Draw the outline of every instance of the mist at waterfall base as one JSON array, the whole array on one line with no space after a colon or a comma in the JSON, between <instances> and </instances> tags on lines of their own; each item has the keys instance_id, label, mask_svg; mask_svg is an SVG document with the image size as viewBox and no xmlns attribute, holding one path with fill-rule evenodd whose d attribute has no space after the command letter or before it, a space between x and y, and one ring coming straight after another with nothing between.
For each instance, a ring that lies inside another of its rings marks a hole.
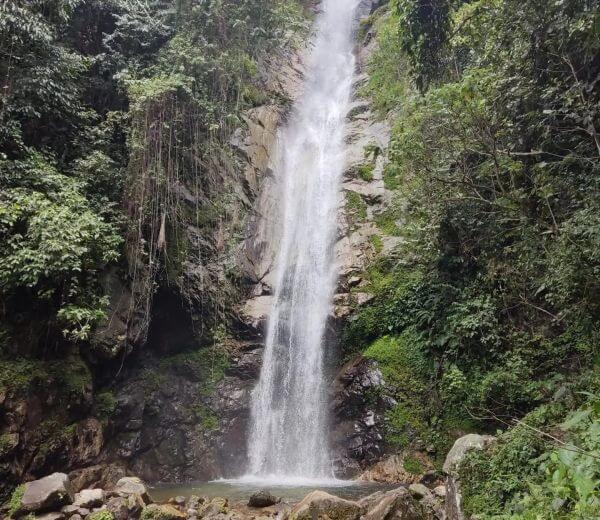
<instances>
[{"instance_id":1,"label":"mist at waterfall base","mask_svg":"<svg viewBox=\"0 0 600 520\"><path fill-rule=\"evenodd\" d=\"M165 502L175 496L182 496L187 498L193 495L210 498L217 497L227 497L231 503L245 502L259 489L266 487L266 485L259 486L238 481L215 481L197 483L160 485L150 489L151 498L158 503ZM284 502L292 503L297 502L316 489L329 492L341 498L356 500L378 491L385 491L397 488L399 485L385 484L374 482L367 482L347 481L344 485L328 486L311 485L300 486L288 485L268 486L274 494Z\"/></svg>"}]
</instances>

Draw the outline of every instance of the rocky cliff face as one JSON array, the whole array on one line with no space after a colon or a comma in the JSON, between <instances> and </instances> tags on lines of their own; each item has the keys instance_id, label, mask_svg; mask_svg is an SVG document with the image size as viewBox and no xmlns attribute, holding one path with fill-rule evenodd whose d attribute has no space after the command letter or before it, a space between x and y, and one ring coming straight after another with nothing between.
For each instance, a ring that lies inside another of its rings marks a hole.
<instances>
[{"instance_id":1,"label":"rocky cliff face","mask_svg":"<svg viewBox=\"0 0 600 520\"><path fill-rule=\"evenodd\" d=\"M237 229L247 229L247 238L240 243L220 230L215 241L221 240L224 252L199 266L190 262L183 266L185 292L191 295L183 301L197 301L206 296L203 287L208 281L200 270L219 272L211 290L227 289L225 270L236 272L236 297L226 299L233 308L224 311L232 317L233 329L190 352L184 346L203 341L198 305L177 309L177 302L167 302L163 311L156 306L162 296L158 293L147 343L149 347L129 371L117 392L117 406L111 422L112 435L102 455L103 463L117 465L150 481L180 481L216 478L240 473L245 466L246 450L245 436L249 411L250 393L259 374L262 349L261 315L250 316L244 309L252 307L254 301L269 289L268 276L271 271L272 255L275 247L273 223L261 217L276 210L277 200L273 193L269 167L272 162L278 126L284 118L294 98L299 94L303 71L301 46L262 63L263 84L270 102L245 111L242 115L245 125L233 133L230 144L236 155L236 169L228 184L236 183L239 218ZM176 326L175 316L190 313L189 319Z\"/></svg>"},{"instance_id":2,"label":"rocky cliff face","mask_svg":"<svg viewBox=\"0 0 600 520\"><path fill-rule=\"evenodd\" d=\"M110 484L126 473L136 473L151 481L194 480L229 475L244 467L246 418L250 392L259 373L261 347L260 328L253 328L240 318L241 300L254 292L268 270L256 262L270 232L256 227L257 215L269 205L261 186L270 184L269 168L277 130L301 86L303 47L296 41L283 53L265 58L259 66L266 102L242 113L244 125L232 134L231 142L207 161L205 175L211 179L209 187L195 186L182 180L168 187L181 214L180 244L186 244L179 257L170 249L166 276L151 282L148 276L135 278L118 269L105 273L104 282L111 298L108 321L97 331L90 345L70 352L50 366L44 362L19 365L13 377L24 383L0 393L0 500L17 484L57 470L69 471L75 487ZM206 208L218 208L226 217L207 226L201 218ZM173 230L166 234L166 241L174 245ZM146 267L130 257L141 273ZM249 228L251 240L241 240ZM151 292L143 284L152 283Z\"/></svg>"},{"instance_id":3,"label":"rocky cliff face","mask_svg":"<svg viewBox=\"0 0 600 520\"><path fill-rule=\"evenodd\" d=\"M228 144L204 165L211 184L201 187L179 179L168 188L181 214L180 250L169 250L168 277L157 282L116 270L104 274L107 291L111 296L110 319L96 333L88 350L68 354L59 364L75 364L70 381L46 371L22 392L7 392L0 394L0 472L3 482L0 492L6 494L16 483L59 470L68 470L75 489L112 483L130 472L150 481L186 481L236 475L245 469L250 394L260 372L264 325L271 303L273 264L277 250L278 186L271 174L278 129L302 87L304 47L292 45L285 53L267 58L259 65L266 102L242 113L244 125L234 132ZM329 326L332 439L338 472L349 477L380 458L385 451L381 418L387 405L385 398L370 399L381 382L381 374L371 362L358 357L339 368L339 331L352 312L371 298L358 275L375 254L376 216L383 209L388 197L382 179L389 128L373 116L368 100L356 97L349 115L347 163L343 179L344 200L340 207L338 235L335 253L341 275ZM366 78L364 63L371 50L368 36L357 44L359 69L355 86L357 93ZM227 220L213 219L210 227L204 226L198 208L218 207L228 216ZM364 0L359 10L366 17L378 3ZM130 256L134 270L144 266Z\"/></svg>"},{"instance_id":4,"label":"rocky cliff face","mask_svg":"<svg viewBox=\"0 0 600 520\"><path fill-rule=\"evenodd\" d=\"M301 93L304 49L301 47L263 63L264 86L278 101L255 107L242 114L246 125L232 134L231 143L240 159L238 166L240 188L245 195L244 240L229 249L227 255L215 258L213 269L223 268L218 262L226 260L240 281L238 301L231 310L236 322L234 334L218 345L206 346L202 359L186 360L185 354L175 354L172 365L161 362L161 377L152 376L156 355L144 356L119 390L112 437L103 453L104 461L116 463L148 480L177 481L214 478L241 474L246 466L246 442L251 392L259 375L263 346L265 321L272 303L273 269L279 241L280 192L270 169L275 162L277 129L284 121L293 101ZM349 114L347 153L335 256L341 276L331 315L327 342L330 356L332 442L338 473L351 477L381 458L385 451L382 418L389 403L384 397L372 398L383 381L374 363L359 357L340 368L337 338L345 320L351 319L353 310L369 301L372 295L362 289L363 283L357 275L364 270L376 253L373 237L380 235L374 221L389 199L382 179L389 129L386 123L378 120L371 111L369 101L357 95ZM359 68L355 88L357 93L366 78L365 63L372 49L368 36L356 45ZM223 356L216 378L208 385L206 380L215 374L208 368L216 357ZM377 5L365 0L361 5L361 16L367 16ZM156 330L151 331L149 344L160 343ZM148 377L153 378L153 389L148 392ZM202 288L198 285L190 291L200 294ZM166 323L173 344L173 329ZM383 238L383 248L393 246Z\"/></svg>"},{"instance_id":5,"label":"rocky cliff face","mask_svg":"<svg viewBox=\"0 0 600 520\"><path fill-rule=\"evenodd\" d=\"M347 144L347 162L342 186L346 200L339 213L338 238L335 251L340 277L331 320L331 328L340 331L347 320L352 320L354 311L371 301L373 297L361 275L378 254L393 249L397 239L382 234L375 222L378 216L384 212L392 196L384 186L383 174L390 135L389 124L374 115L369 99L360 96L361 87L368 79L366 64L375 46L368 32L357 45L358 69L355 86L356 96L349 113ZM347 477L354 476L380 459L386 450L382 415L393 402L385 396L383 378L375 363L359 355L342 366L333 377L331 419L333 424L331 441L334 450L337 473ZM375 3L362 13L371 12L379 5Z\"/></svg>"},{"instance_id":6,"label":"rocky cliff face","mask_svg":"<svg viewBox=\"0 0 600 520\"><path fill-rule=\"evenodd\" d=\"M385 451L383 432L383 414L390 404L385 397L376 397L378 388L383 382L380 372L373 363L361 357L353 359L340 368L340 350L339 337L345 321L351 319L354 311L371 300L372 296L365 288L360 275L379 251L379 242L384 251L394 247L395 237L382 237L375 223L376 218L385 208L391 197L383 184L383 172L390 131L388 124L374 115L369 100L359 96L361 87L367 79L366 63L374 45L368 34L357 41L356 49L358 69L354 87L355 95L348 117L348 129L346 139L346 162L342 185L343 195L338 214L338 236L335 246L335 258L340 277L328 326L326 342L330 376L332 439L336 470L340 476L354 477L363 469L381 458ZM246 275L253 285L250 297L241 304L241 314L248 327L256 331L257 337L261 337L264 323L272 304L273 267L278 243L279 194L277 183L268 173L268 160L267 171L251 219L244 250L245 254ZM366 17L378 7L379 2L363 1L359 8L359 19Z\"/></svg>"}]
</instances>

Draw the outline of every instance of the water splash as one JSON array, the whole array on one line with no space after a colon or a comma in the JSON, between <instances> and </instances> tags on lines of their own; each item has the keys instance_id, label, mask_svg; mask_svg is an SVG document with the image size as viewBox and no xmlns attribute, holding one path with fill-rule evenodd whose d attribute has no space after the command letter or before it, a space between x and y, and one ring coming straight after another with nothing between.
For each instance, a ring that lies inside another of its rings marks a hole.
<instances>
[{"instance_id":1,"label":"water splash","mask_svg":"<svg viewBox=\"0 0 600 520\"><path fill-rule=\"evenodd\" d=\"M277 262L277 278L273 305L270 315L260 379L252 395L251 428L249 439L249 476L270 481L335 481L328 446L326 403L323 372L323 336L336 282L333 254L337 209L340 202L340 182L344 161L345 120L349 106L354 67L352 28L358 0L324 0L317 22L316 36L309 61L303 94L297 102L287 126L280 131L278 142L280 160L275 174L282 191L282 236Z\"/></svg>"}]
</instances>

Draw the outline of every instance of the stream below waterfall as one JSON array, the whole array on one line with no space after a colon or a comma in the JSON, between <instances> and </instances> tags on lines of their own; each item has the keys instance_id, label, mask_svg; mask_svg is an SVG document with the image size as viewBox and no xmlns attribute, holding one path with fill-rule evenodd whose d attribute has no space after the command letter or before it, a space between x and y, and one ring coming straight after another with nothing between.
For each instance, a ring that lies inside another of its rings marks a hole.
<instances>
[{"instance_id":1,"label":"stream below waterfall","mask_svg":"<svg viewBox=\"0 0 600 520\"><path fill-rule=\"evenodd\" d=\"M163 502L172 497L181 496L188 498L193 495L211 498L216 497L226 497L232 502L245 502L255 492L266 487L263 483L245 483L238 481L217 480L219 481L179 484L172 484L156 486L149 491L152 499L158 502ZM283 484L277 485L273 484L267 487L274 495L280 498L285 502L294 503L299 501L311 492L317 489L330 493L341 498L357 500L378 491L383 491L398 488L400 484L385 484L373 482L345 481L338 481L339 485L297 485Z\"/></svg>"}]
</instances>

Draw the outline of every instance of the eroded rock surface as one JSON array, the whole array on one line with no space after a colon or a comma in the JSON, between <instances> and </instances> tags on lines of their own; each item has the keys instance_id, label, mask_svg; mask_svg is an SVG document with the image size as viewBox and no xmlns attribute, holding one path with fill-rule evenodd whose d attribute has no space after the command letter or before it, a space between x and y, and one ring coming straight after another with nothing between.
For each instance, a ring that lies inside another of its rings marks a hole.
<instances>
[{"instance_id":1,"label":"eroded rock surface","mask_svg":"<svg viewBox=\"0 0 600 520\"><path fill-rule=\"evenodd\" d=\"M58 509L63 505L71 503L73 499L71 484L67 475L63 473L55 473L38 480L32 481L26 484L23 495L20 502L20 506L18 510L22 513L38 512L42 512L54 509Z\"/></svg>"},{"instance_id":2,"label":"eroded rock surface","mask_svg":"<svg viewBox=\"0 0 600 520\"><path fill-rule=\"evenodd\" d=\"M445 510L448 520L465 520L465 515L462 506L462 498L458 467L468 452L472 450L479 450L484 449L496 440L496 438L488 435L468 434L456 440L444 462L443 469L447 474L445 485Z\"/></svg>"},{"instance_id":3,"label":"eroded rock surface","mask_svg":"<svg viewBox=\"0 0 600 520\"><path fill-rule=\"evenodd\" d=\"M385 451L383 414L389 405L379 392L384 382L381 373L375 363L359 355L342 367L335 378L332 394L332 420L334 427L332 434L337 474L350 477L354 476L380 459Z\"/></svg>"},{"instance_id":4,"label":"eroded rock surface","mask_svg":"<svg viewBox=\"0 0 600 520\"><path fill-rule=\"evenodd\" d=\"M294 507L289 516L289 520L337 519L354 520L358 519L362 511L361 506L356 502L343 499L322 491L317 490L308 495Z\"/></svg>"},{"instance_id":5,"label":"eroded rock surface","mask_svg":"<svg viewBox=\"0 0 600 520\"><path fill-rule=\"evenodd\" d=\"M99 462L116 464L148 480L169 482L216 478L228 475L245 465L245 452L250 393L259 374L262 352L262 328L269 306L269 275L276 246L273 223L259 217L270 212L277 199L269 187L272 182L269 169L274 157L277 129L289 109L291 101L299 94L303 71L301 47L270 57L258 65L268 100L266 104L249 109L242 114L244 125L235 132L230 143L237 155L235 164L224 156L215 158L215 168L235 193L236 208L228 208L227 212L238 215L237 229L248 228L247 239L239 244L229 244L224 238L231 230L223 229L206 243L206 234L192 226L187 229L190 246L199 252L210 248L211 254L199 253L198 258L209 258L210 262L187 263L183 265L181 286L186 290L157 293L154 298L154 311L148 343L149 352L141 355L138 365L128 370L117 392L117 405L111 421L111 436ZM203 324L196 318L209 301L227 298L230 303L241 295L216 295L220 291L229 291L223 275L226 269L234 269L242 283L243 299L236 308L227 310L235 319L241 318L239 339L230 338L220 347L228 358L227 367L214 383L205 383L210 374L201 374L183 360L156 370L162 356L179 354L201 340ZM182 204L196 207L196 195L191 188L182 185L175 191Z\"/></svg>"}]
</instances>

